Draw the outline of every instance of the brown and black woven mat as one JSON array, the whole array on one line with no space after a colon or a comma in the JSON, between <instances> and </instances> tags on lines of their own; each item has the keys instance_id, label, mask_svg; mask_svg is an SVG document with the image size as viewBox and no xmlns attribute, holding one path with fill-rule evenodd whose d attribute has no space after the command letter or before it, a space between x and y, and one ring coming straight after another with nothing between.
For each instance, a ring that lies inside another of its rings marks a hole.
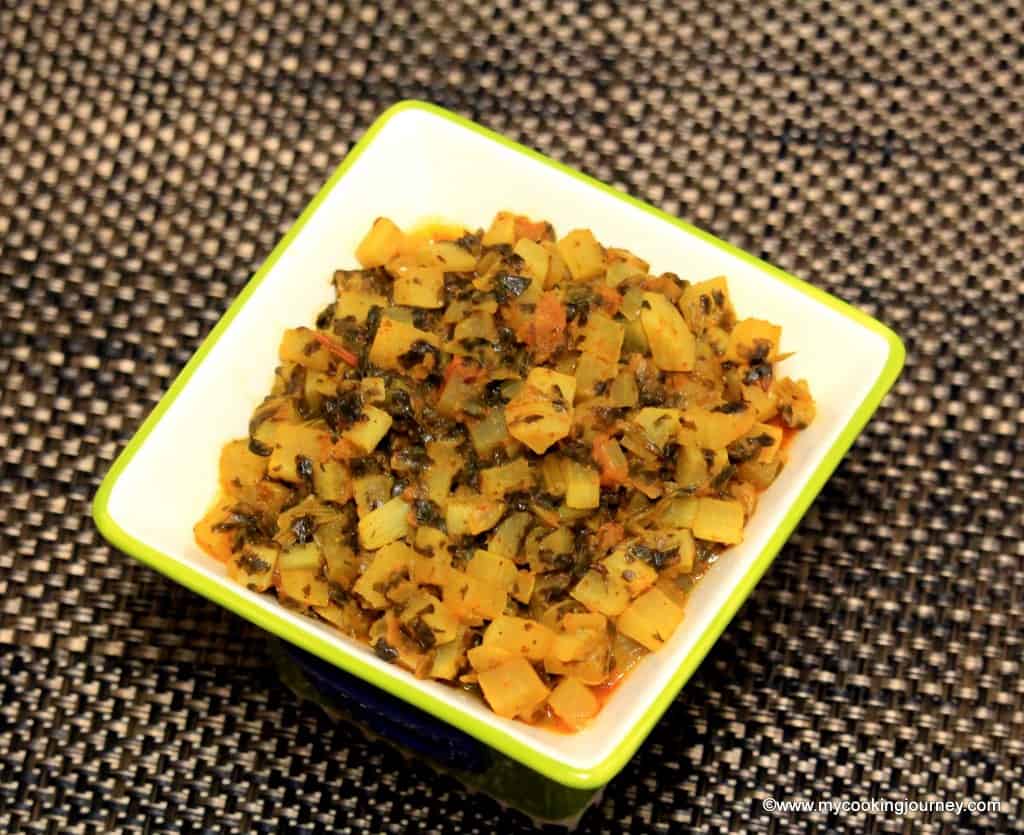
<instances>
[{"instance_id":1,"label":"brown and black woven mat","mask_svg":"<svg viewBox=\"0 0 1024 835\"><path fill-rule=\"evenodd\" d=\"M500 1L331 6L312 0L248 3L0 0L0 538L0 831L37 833L178 832L526 832L526 822L302 706L276 680L259 631L103 544L89 518L89 502L105 469L235 294L375 116L398 99L416 96L449 107L690 220L876 315L904 336L909 353L906 371L759 587L641 750L582 823L583 833L775 831L929 832L1024 831L1024 454L1020 372L1024 356L1024 12L1019 4L886 2L646 3ZM1001 811L977 815L770 815L761 800L816 798L1000 799Z\"/></svg>"}]
</instances>

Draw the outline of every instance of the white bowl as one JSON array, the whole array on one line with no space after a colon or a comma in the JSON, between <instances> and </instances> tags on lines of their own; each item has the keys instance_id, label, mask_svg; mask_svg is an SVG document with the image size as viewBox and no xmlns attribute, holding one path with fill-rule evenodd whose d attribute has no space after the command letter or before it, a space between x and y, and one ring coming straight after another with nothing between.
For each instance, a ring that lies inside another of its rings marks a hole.
<instances>
[{"instance_id":1,"label":"white bowl","mask_svg":"<svg viewBox=\"0 0 1024 835\"><path fill-rule=\"evenodd\" d=\"M560 783L583 789L604 784L624 766L743 602L899 373L905 355L899 339L881 324L832 297L676 219L446 111L420 102L403 102L384 113L353 150L225 314L111 469L96 497L93 514L101 531L116 546L258 625L422 708ZM694 280L725 274L739 314L765 318L783 325L783 350L796 352L784 365L786 375L808 379L820 410L812 426L793 441L790 460L777 482L763 495L742 544L725 553L695 588L683 623L666 646L643 661L615 691L595 721L578 734L567 735L500 718L477 699L436 682L419 680L321 623L283 608L272 596L253 593L228 579L223 566L203 553L193 541L192 527L208 508L216 493L218 452L225 441L246 434L249 416L270 385L282 329L309 323L333 297L330 279L335 269L356 266L353 252L374 217L387 216L404 226L437 216L480 227L502 208L552 221L560 232L588 226L604 244L627 247L651 262L653 272L670 270Z\"/></svg>"}]
</instances>

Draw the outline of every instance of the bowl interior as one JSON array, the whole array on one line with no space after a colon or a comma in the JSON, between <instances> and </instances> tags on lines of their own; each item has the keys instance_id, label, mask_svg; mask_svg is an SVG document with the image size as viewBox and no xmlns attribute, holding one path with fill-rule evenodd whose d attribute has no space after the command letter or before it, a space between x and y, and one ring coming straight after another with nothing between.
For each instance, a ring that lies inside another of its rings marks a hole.
<instances>
[{"instance_id":1,"label":"bowl interior","mask_svg":"<svg viewBox=\"0 0 1024 835\"><path fill-rule=\"evenodd\" d=\"M890 351L885 338L749 262L643 209L511 147L425 109L409 108L396 111L326 196L214 344L114 484L106 510L128 535L248 599L276 621L310 633L390 680L400 680L465 717L495 728L500 736L572 768L586 770L607 759L641 721L654 722L649 710L686 657L699 647L720 608L745 579L780 522L877 381ZM329 281L334 269L355 266L353 251L375 216L387 215L403 226L437 216L481 227L501 208L551 220L560 234L577 227L590 227L604 244L627 247L651 262L653 271L670 270L694 280L727 275L739 316L755 315L783 325L783 350L797 352L781 366L784 374L808 379L820 408L816 422L793 442L789 466L762 499L743 544L731 550L710 570L693 595L684 623L663 650L649 657L617 688L597 720L580 734L568 736L501 719L470 697L434 682L419 681L319 623L286 610L268 596L254 594L228 581L221 566L203 554L192 541L192 527L215 496L219 448L226 440L245 435L249 415L270 386L282 329L310 323L334 295Z\"/></svg>"}]
</instances>

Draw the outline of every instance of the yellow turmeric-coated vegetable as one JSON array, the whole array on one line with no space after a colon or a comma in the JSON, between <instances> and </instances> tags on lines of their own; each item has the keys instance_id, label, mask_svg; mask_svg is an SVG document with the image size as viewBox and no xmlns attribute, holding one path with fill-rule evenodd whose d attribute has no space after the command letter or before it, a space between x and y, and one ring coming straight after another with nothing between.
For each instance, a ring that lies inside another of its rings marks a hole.
<instances>
[{"instance_id":1,"label":"yellow turmeric-coated vegetable","mask_svg":"<svg viewBox=\"0 0 1024 835\"><path fill-rule=\"evenodd\" d=\"M591 689L579 679L568 676L561 680L549 697L549 703L554 714L564 721L574 729L582 726L598 712L600 706L597 698Z\"/></svg>"},{"instance_id":2,"label":"yellow turmeric-coated vegetable","mask_svg":"<svg viewBox=\"0 0 1024 835\"><path fill-rule=\"evenodd\" d=\"M336 271L332 280L337 299L312 322L285 330L278 347L279 365L265 400L253 411L248 436L225 444L219 462L220 495L193 531L198 544L252 593L267 593L367 644L370 652L414 675L474 690L501 716L575 731L600 710L599 691L669 641L684 615L691 587L724 549L739 543L760 496L786 464L789 437L814 421L816 408L807 382L777 377L776 366L784 357L782 328L733 307L726 276L685 280L672 273L651 274L649 262L623 248L604 245L586 228L557 237L551 224L500 211L485 232L449 227L407 233L387 218L377 218L354 254L362 268Z\"/></svg>"}]
</instances>

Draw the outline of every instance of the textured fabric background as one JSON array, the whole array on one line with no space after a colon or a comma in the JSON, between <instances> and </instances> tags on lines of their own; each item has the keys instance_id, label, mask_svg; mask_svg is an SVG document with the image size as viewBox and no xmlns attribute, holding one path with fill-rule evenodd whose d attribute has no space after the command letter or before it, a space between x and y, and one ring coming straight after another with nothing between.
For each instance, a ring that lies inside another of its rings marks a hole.
<instances>
[{"instance_id":1,"label":"textured fabric background","mask_svg":"<svg viewBox=\"0 0 1024 835\"><path fill-rule=\"evenodd\" d=\"M89 500L111 461L243 284L376 115L398 99L417 96L447 106L713 231L877 316L905 338L909 361L903 376L744 608L650 738L583 823L583 833L698 831L1024 832L1024 582L1021 366L1024 361L1024 11L1018 4L878 2L555 3L509 0L490 6L460 0L337 7L307 0L253 3L0 0L0 468L0 828L5 832L517 832L527 824L303 707L276 680L257 630L103 544L89 518ZM769 817L760 799L806 799L816 792L840 799L1000 799L1000 815Z\"/></svg>"}]
</instances>

